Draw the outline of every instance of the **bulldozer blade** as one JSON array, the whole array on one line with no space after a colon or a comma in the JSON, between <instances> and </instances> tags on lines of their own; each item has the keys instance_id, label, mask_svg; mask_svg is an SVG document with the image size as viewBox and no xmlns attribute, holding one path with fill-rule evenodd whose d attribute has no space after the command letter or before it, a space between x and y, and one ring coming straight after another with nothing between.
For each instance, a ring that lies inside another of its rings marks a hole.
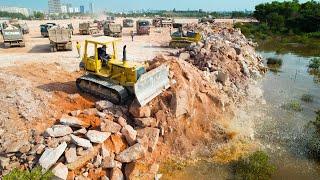
<instances>
[{"instance_id":1,"label":"bulldozer blade","mask_svg":"<svg viewBox=\"0 0 320 180\"><path fill-rule=\"evenodd\" d=\"M140 106L144 106L154 98L158 96L163 91L170 87L169 78L169 69L166 65L162 65L142 75L141 76L138 80L134 86L134 90L136 98Z\"/></svg>"}]
</instances>

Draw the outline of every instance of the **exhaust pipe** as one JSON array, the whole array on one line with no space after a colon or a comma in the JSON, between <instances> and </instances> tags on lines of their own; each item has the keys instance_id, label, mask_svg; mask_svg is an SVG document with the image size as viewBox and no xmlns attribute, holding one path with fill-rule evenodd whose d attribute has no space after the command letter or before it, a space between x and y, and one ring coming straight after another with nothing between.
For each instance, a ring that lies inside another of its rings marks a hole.
<instances>
[{"instance_id":1,"label":"exhaust pipe","mask_svg":"<svg viewBox=\"0 0 320 180\"><path fill-rule=\"evenodd\" d=\"M123 59L122 59L124 63L127 61L126 54L126 44L123 48Z\"/></svg>"}]
</instances>

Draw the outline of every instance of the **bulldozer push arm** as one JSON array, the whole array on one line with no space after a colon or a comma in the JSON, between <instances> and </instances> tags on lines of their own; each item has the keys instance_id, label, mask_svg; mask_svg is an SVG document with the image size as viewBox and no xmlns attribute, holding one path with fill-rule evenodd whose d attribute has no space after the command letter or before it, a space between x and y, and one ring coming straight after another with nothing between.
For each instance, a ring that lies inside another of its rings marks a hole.
<instances>
[{"instance_id":1,"label":"bulldozer push arm","mask_svg":"<svg viewBox=\"0 0 320 180\"><path fill-rule=\"evenodd\" d=\"M142 75L141 76L135 84L134 87L134 92L137 100L140 105L140 106L144 106L163 91L169 88L170 87L169 78L169 70L167 66L163 65L162 65L157 68L150 71Z\"/></svg>"}]
</instances>

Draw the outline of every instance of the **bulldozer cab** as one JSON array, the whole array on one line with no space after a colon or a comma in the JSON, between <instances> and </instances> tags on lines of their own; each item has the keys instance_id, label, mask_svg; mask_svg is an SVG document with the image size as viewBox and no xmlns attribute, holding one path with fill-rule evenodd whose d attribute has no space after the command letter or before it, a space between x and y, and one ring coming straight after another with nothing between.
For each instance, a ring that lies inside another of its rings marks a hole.
<instances>
[{"instance_id":1,"label":"bulldozer cab","mask_svg":"<svg viewBox=\"0 0 320 180\"><path fill-rule=\"evenodd\" d=\"M96 73L102 73L103 69L109 69L108 65L109 63L107 62L111 61L112 62L116 60L117 58L116 40L113 37L112 39L108 37L98 37L100 38L90 39L86 40L85 43L83 61L86 70L89 71Z\"/></svg>"}]
</instances>

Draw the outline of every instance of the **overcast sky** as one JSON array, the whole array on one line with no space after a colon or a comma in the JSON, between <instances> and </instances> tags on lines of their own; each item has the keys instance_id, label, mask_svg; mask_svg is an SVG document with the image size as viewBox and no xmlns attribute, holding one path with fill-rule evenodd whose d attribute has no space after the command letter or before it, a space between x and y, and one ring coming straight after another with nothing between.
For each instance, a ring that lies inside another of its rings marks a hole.
<instances>
[{"instance_id":1,"label":"overcast sky","mask_svg":"<svg viewBox=\"0 0 320 180\"><path fill-rule=\"evenodd\" d=\"M170 10L174 8L181 10L189 10L200 9L212 11L222 11L245 10L254 10L255 5L265 2L270 2L273 0L154 0L156 1L150 0L61 0L62 3L72 3L72 5L77 7L83 4L87 10L90 2L94 2L95 10L103 10L105 9L109 11L118 11L139 10L143 9L162 10ZM44 10L48 9L48 0L0 0L0 5L16 6L23 7L40 10ZM300 2L305 2L308 0L300 0Z\"/></svg>"}]
</instances>

